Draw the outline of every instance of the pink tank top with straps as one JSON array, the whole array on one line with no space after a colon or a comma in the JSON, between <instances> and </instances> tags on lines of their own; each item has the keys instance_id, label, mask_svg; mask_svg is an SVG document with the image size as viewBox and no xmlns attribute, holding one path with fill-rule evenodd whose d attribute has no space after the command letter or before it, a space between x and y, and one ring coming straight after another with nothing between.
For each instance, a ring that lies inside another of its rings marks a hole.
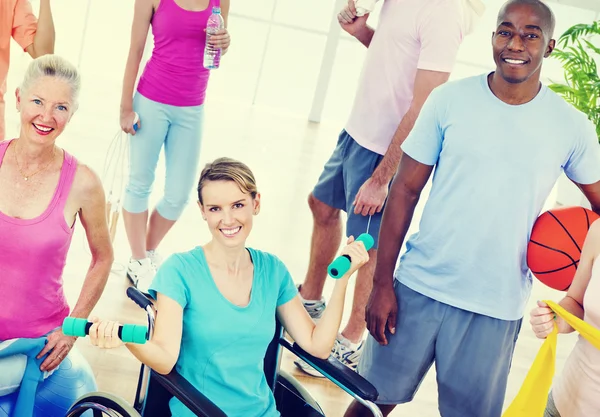
<instances>
[{"instance_id":1,"label":"pink tank top with straps","mask_svg":"<svg viewBox=\"0 0 600 417\"><path fill-rule=\"evenodd\" d=\"M50 204L42 214L32 219L19 219L0 213L0 340L25 337L30 338L39 337L60 326L70 310L64 293L62 275L74 229L65 222L64 209L74 178L77 166L77 160L65 151L58 184ZM10 142L0 142L0 167Z\"/></svg>"},{"instance_id":2,"label":"pink tank top with straps","mask_svg":"<svg viewBox=\"0 0 600 417\"><path fill-rule=\"evenodd\" d=\"M208 0L206 9L199 11L191 11L183 8L174 0L160 0L158 7L152 18L152 31L154 38L154 47L151 57L147 63L139 81L138 88L139 93L150 100L160 103L175 106L197 106L203 104L205 99L210 71L204 68L203 61L206 38L205 29L213 7L220 7L220 0Z\"/></svg>"}]
</instances>

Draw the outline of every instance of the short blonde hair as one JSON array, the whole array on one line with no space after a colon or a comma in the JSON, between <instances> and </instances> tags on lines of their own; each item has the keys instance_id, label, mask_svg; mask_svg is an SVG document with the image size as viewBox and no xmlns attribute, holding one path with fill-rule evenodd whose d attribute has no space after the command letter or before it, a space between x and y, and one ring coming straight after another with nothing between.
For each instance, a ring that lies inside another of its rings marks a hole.
<instances>
[{"instance_id":1,"label":"short blonde hair","mask_svg":"<svg viewBox=\"0 0 600 417\"><path fill-rule=\"evenodd\" d=\"M202 190L207 182L212 181L232 181L236 183L243 192L250 194L254 200L258 192L254 175L248 166L241 162L227 157L223 157L215 160L205 166L201 173L197 188L198 194L198 201L203 205L202 194Z\"/></svg>"},{"instance_id":2,"label":"short blonde hair","mask_svg":"<svg viewBox=\"0 0 600 417\"><path fill-rule=\"evenodd\" d=\"M21 91L26 92L36 80L44 76L51 76L56 77L64 81L71 87L73 104L75 110L78 106L78 100L81 87L81 78L79 72L75 66L65 59L57 55L51 54L47 54L34 59L27 68L20 87Z\"/></svg>"}]
</instances>

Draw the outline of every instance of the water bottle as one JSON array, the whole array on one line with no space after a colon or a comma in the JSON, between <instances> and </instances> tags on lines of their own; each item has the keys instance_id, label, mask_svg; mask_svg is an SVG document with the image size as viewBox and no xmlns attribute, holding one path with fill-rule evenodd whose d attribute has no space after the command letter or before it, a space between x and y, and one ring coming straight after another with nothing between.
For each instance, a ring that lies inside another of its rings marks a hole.
<instances>
[{"instance_id":1,"label":"water bottle","mask_svg":"<svg viewBox=\"0 0 600 417\"><path fill-rule=\"evenodd\" d=\"M206 33L207 33L203 64L206 69L216 69L219 67L221 54L221 49L211 47L208 42L210 35L214 34L218 31L224 28L224 21L221 15L221 11L220 7L213 7L212 13L207 22Z\"/></svg>"}]
</instances>

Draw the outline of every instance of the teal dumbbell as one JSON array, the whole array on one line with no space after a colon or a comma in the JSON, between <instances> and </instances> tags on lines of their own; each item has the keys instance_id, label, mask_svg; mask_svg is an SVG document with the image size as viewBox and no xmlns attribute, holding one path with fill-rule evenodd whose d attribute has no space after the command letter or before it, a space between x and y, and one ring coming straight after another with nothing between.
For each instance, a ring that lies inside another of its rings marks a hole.
<instances>
[{"instance_id":1,"label":"teal dumbbell","mask_svg":"<svg viewBox=\"0 0 600 417\"><path fill-rule=\"evenodd\" d=\"M148 336L148 329L146 326L129 324L124 324L126 325L119 326L118 333L119 338L125 343L145 344ZM64 320L62 328L63 333L68 336L84 337L89 334L89 330L93 323L81 318L66 317Z\"/></svg>"},{"instance_id":2,"label":"teal dumbbell","mask_svg":"<svg viewBox=\"0 0 600 417\"><path fill-rule=\"evenodd\" d=\"M328 267L328 274L333 278L338 279L342 277L349 269L351 264L351 258L347 255L341 255L334 260ZM356 241L362 241L367 251L371 249L374 244L374 240L372 236L368 233L364 233L359 235Z\"/></svg>"}]
</instances>

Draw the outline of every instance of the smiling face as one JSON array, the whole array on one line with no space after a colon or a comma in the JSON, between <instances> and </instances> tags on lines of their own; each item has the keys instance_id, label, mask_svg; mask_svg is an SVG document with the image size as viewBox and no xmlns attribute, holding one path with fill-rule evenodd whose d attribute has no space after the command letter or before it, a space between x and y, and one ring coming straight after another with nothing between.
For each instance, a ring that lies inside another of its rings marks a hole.
<instances>
[{"instance_id":1,"label":"smiling face","mask_svg":"<svg viewBox=\"0 0 600 417\"><path fill-rule=\"evenodd\" d=\"M243 192L234 181L223 180L225 181L207 181L202 188L202 201L199 205L204 219L206 220L214 240L228 247L244 247L247 238L252 230L253 216L258 213L260 206L260 194L253 198L249 193Z\"/></svg>"},{"instance_id":2,"label":"smiling face","mask_svg":"<svg viewBox=\"0 0 600 417\"><path fill-rule=\"evenodd\" d=\"M73 92L69 83L57 77L49 76L41 76L35 80L24 90L16 90L17 108L21 116L21 134L31 141L41 143L54 142L59 135L63 132L73 114Z\"/></svg>"},{"instance_id":3,"label":"smiling face","mask_svg":"<svg viewBox=\"0 0 600 417\"><path fill-rule=\"evenodd\" d=\"M540 7L531 4L515 2L506 6L500 14L497 29L493 36L493 48L494 60L497 67L496 72L507 82L513 84L523 83L533 77L539 81L543 59L549 56L553 49L555 42L550 39L551 35L549 28L548 18Z\"/></svg>"}]
</instances>

